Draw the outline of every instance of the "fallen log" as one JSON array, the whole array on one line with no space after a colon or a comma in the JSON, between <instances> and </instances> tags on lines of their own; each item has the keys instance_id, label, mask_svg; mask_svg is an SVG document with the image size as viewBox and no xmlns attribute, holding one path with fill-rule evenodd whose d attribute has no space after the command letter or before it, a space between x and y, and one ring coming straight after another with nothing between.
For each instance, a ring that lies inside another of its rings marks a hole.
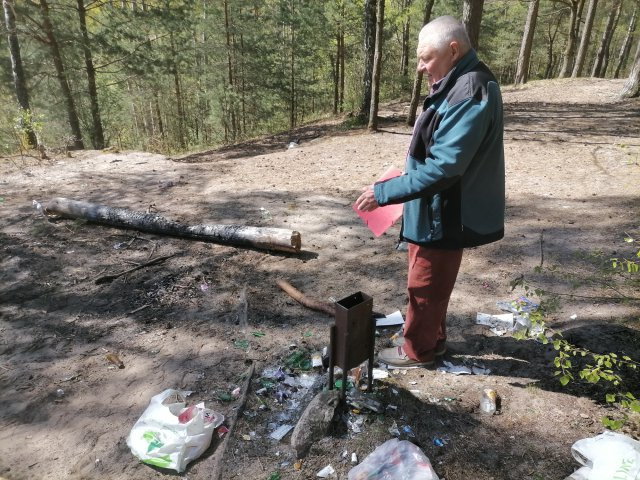
<instances>
[{"instance_id":1,"label":"fallen log","mask_svg":"<svg viewBox=\"0 0 640 480\"><path fill-rule=\"evenodd\" d=\"M83 219L93 222L122 228L126 228L150 233L197 239L235 246L243 246L269 250L299 253L301 248L301 237L299 232L286 229L235 225L186 225L165 218L156 214L139 212L81 201L77 201L64 198L56 198L43 205L45 214L55 214L66 218Z\"/></svg>"},{"instance_id":2,"label":"fallen log","mask_svg":"<svg viewBox=\"0 0 640 480\"><path fill-rule=\"evenodd\" d=\"M326 313L331 316L335 316L335 307L333 303L319 301L308 297L298 290L285 280L279 278L276 282L280 288L299 303L308 308Z\"/></svg>"}]
</instances>

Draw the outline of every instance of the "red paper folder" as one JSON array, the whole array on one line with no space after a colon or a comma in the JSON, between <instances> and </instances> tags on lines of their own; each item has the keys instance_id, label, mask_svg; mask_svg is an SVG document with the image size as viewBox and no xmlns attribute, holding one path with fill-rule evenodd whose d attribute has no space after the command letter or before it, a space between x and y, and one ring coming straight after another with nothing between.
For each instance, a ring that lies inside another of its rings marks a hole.
<instances>
[{"instance_id":1,"label":"red paper folder","mask_svg":"<svg viewBox=\"0 0 640 480\"><path fill-rule=\"evenodd\" d=\"M376 237L380 236L392 226L402 214L403 210L403 204L394 204L381 207L369 212L362 211L357 209L354 202L353 208L356 212L363 220ZM399 176L403 173L395 167L390 167L377 181L382 181Z\"/></svg>"}]
</instances>

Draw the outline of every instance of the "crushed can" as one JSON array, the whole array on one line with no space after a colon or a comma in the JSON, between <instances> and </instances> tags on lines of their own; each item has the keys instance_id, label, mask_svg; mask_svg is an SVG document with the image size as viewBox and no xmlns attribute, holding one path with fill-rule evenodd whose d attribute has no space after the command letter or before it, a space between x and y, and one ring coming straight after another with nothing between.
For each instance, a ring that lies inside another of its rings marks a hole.
<instances>
[{"instance_id":1,"label":"crushed can","mask_svg":"<svg viewBox=\"0 0 640 480\"><path fill-rule=\"evenodd\" d=\"M485 414L490 415L494 415L499 410L500 406L500 398L496 390L489 388L485 388L482 393L480 404L480 411Z\"/></svg>"}]
</instances>

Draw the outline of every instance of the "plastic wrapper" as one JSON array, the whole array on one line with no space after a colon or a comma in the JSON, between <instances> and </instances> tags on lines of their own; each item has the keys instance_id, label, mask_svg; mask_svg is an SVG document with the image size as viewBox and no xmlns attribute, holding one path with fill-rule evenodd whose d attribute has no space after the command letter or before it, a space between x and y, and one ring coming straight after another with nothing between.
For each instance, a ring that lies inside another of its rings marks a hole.
<instances>
[{"instance_id":1,"label":"plastic wrapper","mask_svg":"<svg viewBox=\"0 0 640 480\"><path fill-rule=\"evenodd\" d=\"M630 480L640 478L640 442L622 434L607 431L595 437L582 439L574 443L571 449L573 457L583 466L566 480Z\"/></svg>"},{"instance_id":2,"label":"plastic wrapper","mask_svg":"<svg viewBox=\"0 0 640 480\"><path fill-rule=\"evenodd\" d=\"M396 439L391 439L379 446L358 465L350 470L348 474L348 480L439 480L429 460L419 447L408 441L400 441Z\"/></svg>"},{"instance_id":3,"label":"plastic wrapper","mask_svg":"<svg viewBox=\"0 0 640 480\"><path fill-rule=\"evenodd\" d=\"M188 463L197 458L208 448L211 443L213 431L222 424L224 417L210 409L205 408L203 403L186 407L185 399L191 392L168 389L152 398L149 405L135 424L127 438L127 443L133 454L144 463L181 472L185 470Z\"/></svg>"}]
</instances>

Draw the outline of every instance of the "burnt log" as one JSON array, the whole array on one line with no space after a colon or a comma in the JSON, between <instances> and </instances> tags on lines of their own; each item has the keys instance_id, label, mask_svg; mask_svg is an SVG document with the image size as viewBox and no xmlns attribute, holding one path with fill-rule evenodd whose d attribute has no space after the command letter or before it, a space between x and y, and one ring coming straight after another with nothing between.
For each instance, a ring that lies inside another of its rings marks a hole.
<instances>
[{"instance_id":1,"label":"burnt log","mask_svg":"<svg viewBox=\"0 0 640 480\"><path fill-rule=\"evenodd\" d=\"M55 214L65 218L82 219L92 222L120 228L132 229L149 233L195 239L228 245L249 247L270 250L299 253L301 248L301 237L299 232L286 229L237 225L187 225L176 222L154 213L145 213L130 210L63 198L56 198L43 205L45 214Z\"/></svg>"}]
</instances>

